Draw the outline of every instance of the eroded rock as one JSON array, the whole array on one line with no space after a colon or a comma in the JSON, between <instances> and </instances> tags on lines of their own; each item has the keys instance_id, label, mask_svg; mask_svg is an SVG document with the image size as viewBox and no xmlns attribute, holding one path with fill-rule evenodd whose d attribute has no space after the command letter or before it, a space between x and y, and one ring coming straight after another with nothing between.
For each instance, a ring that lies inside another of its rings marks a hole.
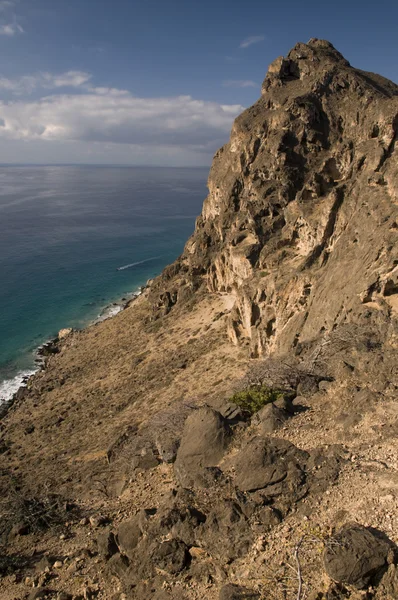
<instances>
[{"instance_id":1,"label":"eroded rock","mask_svg":"<svg viewBox=\"0 0 398 600\"><path fill-rule=\"evenodd\" d=\"M227 422L220 413L209 407L204 407L197 410L187 418L183 434L174 467L175 475L180 484L186 487L203 485L207 467L215 467L222 458L231 439L231 431Z\"/></svg>"},{"instance_id":2,"label":"eroded rock","mask_svg":"<svg viewBox=\"0 0 398 600\"><path fill-rule=\"evenodd\" d=\"M390 547L388 543L360 524L354 523L346 525L328 540L324 555L324 564L327 574L335 581L362 589L371 581L374 576L387 567L387 560Z\"/></svg>"}]
</instances>

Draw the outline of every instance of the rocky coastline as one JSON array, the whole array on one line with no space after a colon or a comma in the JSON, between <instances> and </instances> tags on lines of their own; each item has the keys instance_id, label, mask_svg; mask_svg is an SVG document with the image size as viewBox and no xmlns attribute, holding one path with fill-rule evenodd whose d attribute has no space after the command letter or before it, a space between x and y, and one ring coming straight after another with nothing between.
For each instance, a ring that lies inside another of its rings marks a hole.
<instances>
[{"instance_id":1,"label":"rocky coastline","mask_svg":"<svg viewBox=\"0 0 398 600\"><path fill-rule=\"evenodd\" d=\"M4 501L0 524L0 594L2 599L104 600L393 600L398 597L398 303L398 219L397 186L398 86L380 76L355 69L329 42L314 38L270 64L259 101L235 120L229 142L217 152L210 172L208 196L183 254L118 314L83 330L70 332L44 348L45 364L2 418L0 436L0 496Z\"/></svg>"}]
</instances>

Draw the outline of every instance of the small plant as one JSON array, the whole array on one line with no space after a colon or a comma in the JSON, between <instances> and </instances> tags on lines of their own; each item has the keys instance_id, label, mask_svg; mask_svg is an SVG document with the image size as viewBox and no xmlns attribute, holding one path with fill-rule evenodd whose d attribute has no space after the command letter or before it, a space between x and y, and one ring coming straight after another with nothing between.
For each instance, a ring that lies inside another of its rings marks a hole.
<instances>
[{"instance_id":1,"label":"small plant","mask_svg":"<svg viewBox=\"0 0 398 600\"><path fill-rule=\"evenodd\" d=\"M257 412L266 405L284 397L284 392L280 390L269 387L265 385L252 385L245 389L237 392L232 396L230 400L244 411L252 415Z\"/></svg>"}]
</instances>

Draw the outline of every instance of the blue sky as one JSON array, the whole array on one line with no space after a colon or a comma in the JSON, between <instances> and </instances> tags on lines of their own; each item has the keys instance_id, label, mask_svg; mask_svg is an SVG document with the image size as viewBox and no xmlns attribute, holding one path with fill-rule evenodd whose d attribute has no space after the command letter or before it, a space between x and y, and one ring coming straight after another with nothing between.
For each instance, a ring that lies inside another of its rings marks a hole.
<instances>
[{"instance_id":1,"label":"blue sky","mask_svg":"<svg viewBox=\"0 0 398 600\"><path fill-rule=\"evenodd\" d=\"M256 100L269 63L279 55L286 54L295 43L314 37L329 39L355 67L380 73L398 82L397 39L398 3L384 0L374 3L352 0L330 2L298 0L259 1L211 0L0 0L0 162L186 165L208 165L216 149L227 140L232 122L236 115Z\"/></svg>"}]
</instances>

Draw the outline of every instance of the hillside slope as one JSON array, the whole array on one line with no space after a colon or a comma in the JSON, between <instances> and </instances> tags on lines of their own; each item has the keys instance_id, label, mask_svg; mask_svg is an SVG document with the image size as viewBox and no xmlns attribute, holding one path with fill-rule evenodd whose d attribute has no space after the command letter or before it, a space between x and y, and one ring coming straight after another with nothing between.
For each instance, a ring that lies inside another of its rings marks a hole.
<instances>
[{"instance_id":1,"label":"hillside slope","mask_svg":"<svg viewBox=\"0 0 398 600\"><path fill-rule=\"evenodd\" d=\"M215 155L209 178L209 194L182 256L149 285L142 295L116 317L61 339L41 370L20 393L1 423L0 458L1 523L0 599L24 598L142 600L280 600L393 599L398 597L398 459L396 451L398 435L398 249L398 166L395 146L398 124L398 86L377 75L353 69L329 42L314 39L299 45L270 65L258 102L236 119L229 142Z\"/></svg>"}]
</instances>

